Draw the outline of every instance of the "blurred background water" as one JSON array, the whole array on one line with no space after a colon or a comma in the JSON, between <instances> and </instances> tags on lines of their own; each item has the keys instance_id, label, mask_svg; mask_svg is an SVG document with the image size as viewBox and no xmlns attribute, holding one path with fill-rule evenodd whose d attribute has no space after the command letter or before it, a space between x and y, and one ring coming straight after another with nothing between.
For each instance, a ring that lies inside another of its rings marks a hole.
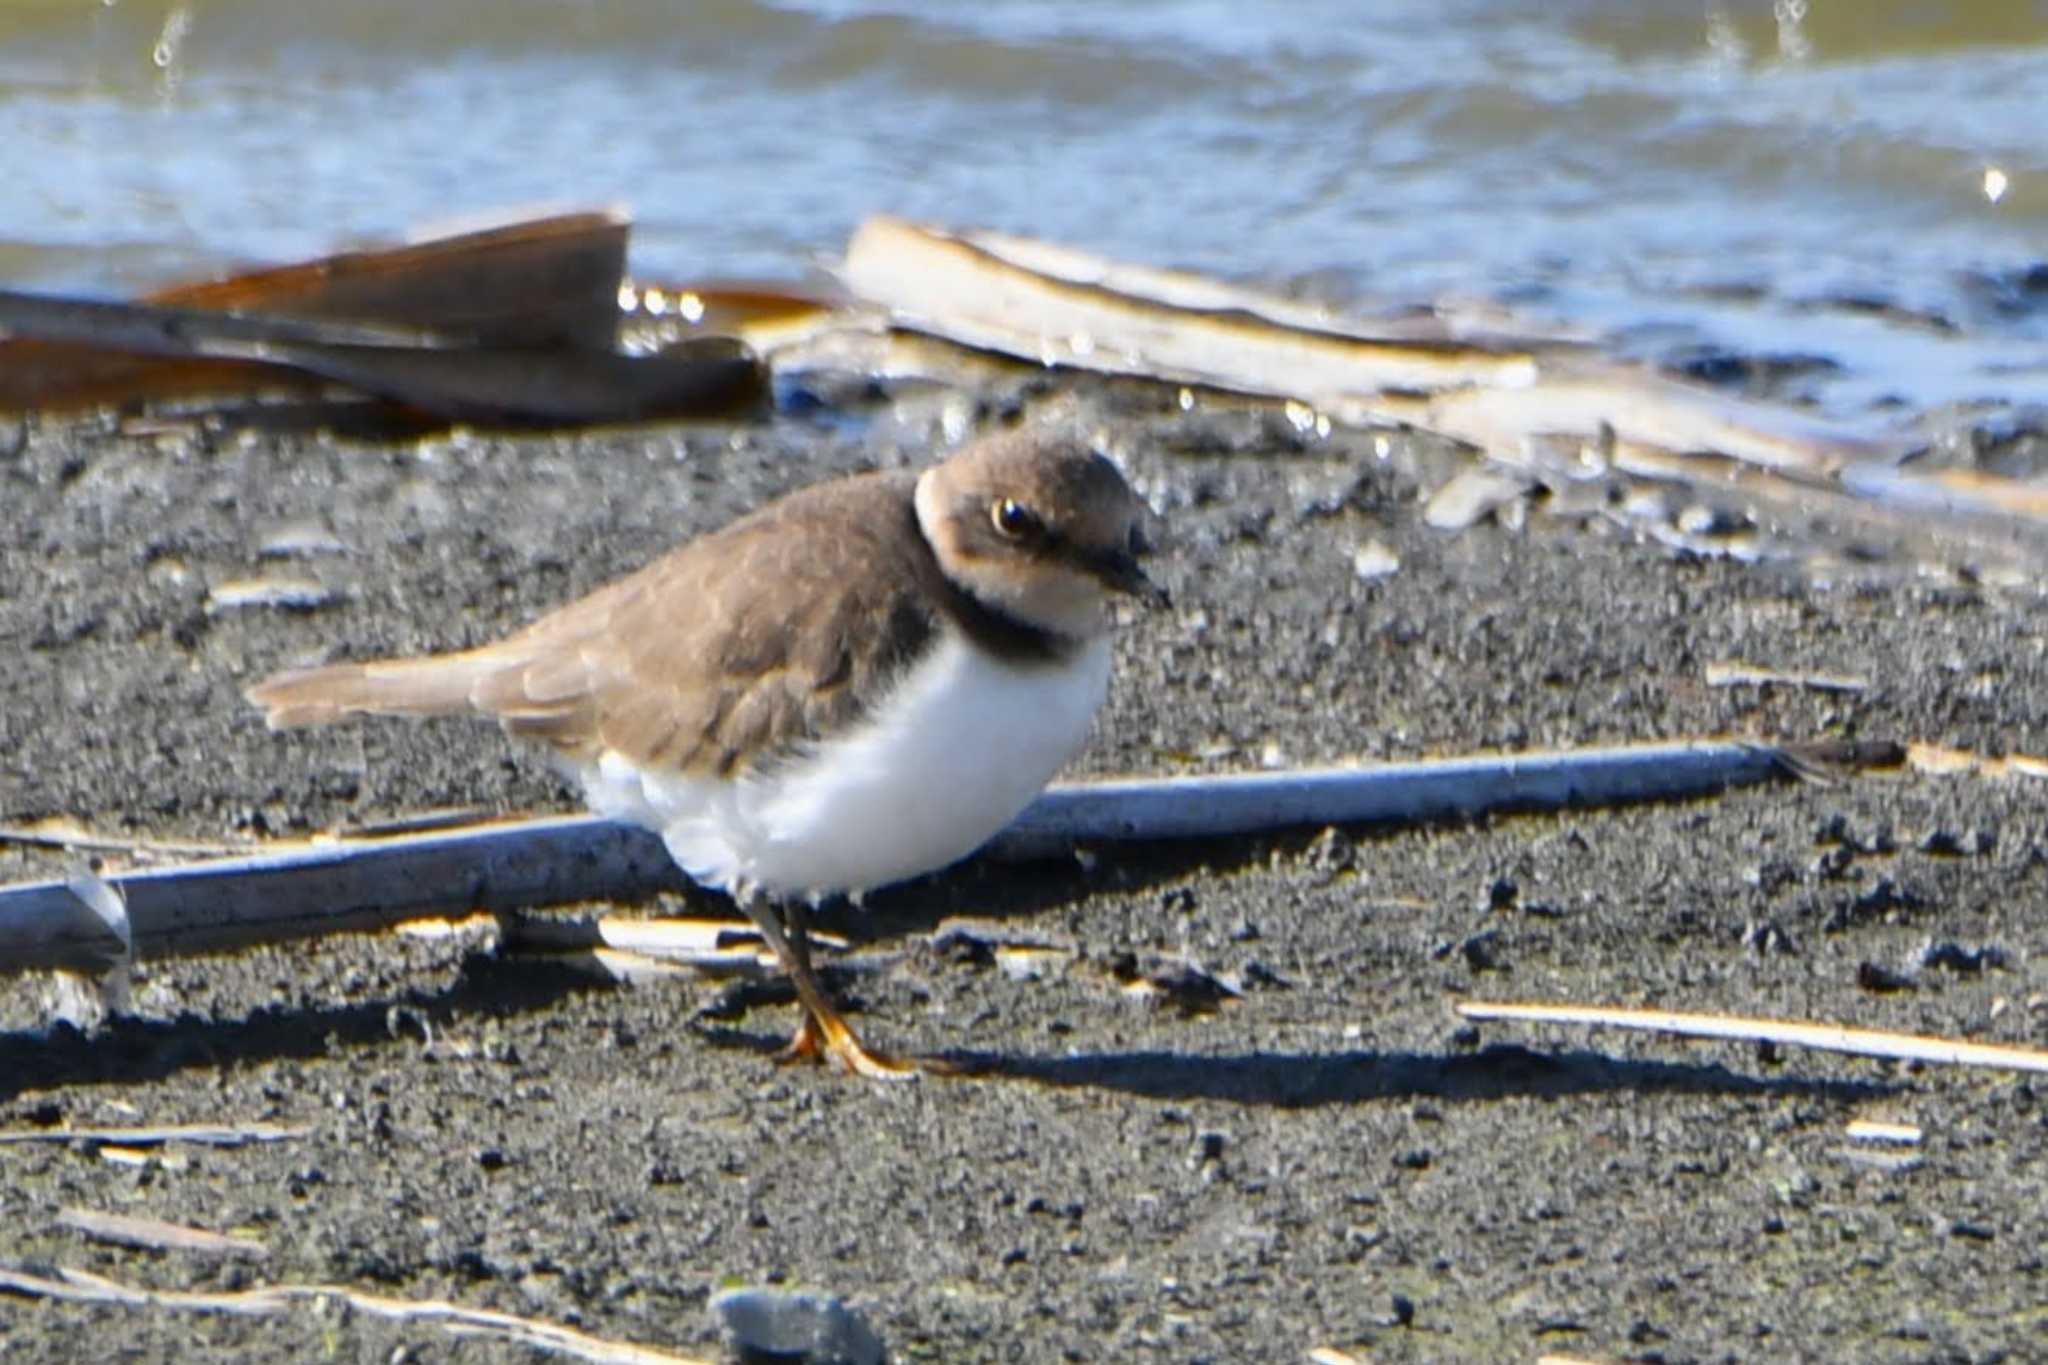
<instances>
[{"instance_id":1,"label":"blurred background water","mask_svg":"<svg viewBox=\"0 0 2048 1365\"><path fill-rule=\"evenodd\" d=\"M1658 359L1825 357L1795 387L1841 413L2048 395L2048 0L1299 0L1275 6L1210 0L433 0L11 0L0 18L0 283L107 294L399 236L422 225L519 206L624 204L636 216L635 272L658 279L798 275L875 210L1029 233L1119 256L1348 298L1482 296L1595 327Z\"/></svg>"}]
</instances>

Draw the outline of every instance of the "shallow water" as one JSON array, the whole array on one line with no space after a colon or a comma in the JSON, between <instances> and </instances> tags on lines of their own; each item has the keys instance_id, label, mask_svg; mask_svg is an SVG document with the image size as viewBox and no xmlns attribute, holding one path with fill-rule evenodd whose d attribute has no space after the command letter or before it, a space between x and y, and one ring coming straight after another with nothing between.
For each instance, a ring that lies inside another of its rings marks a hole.
<instances>
[{"instance_id":1,"label":"shallow water","mask_svg":"<svg viewBox=\"0 0 2048 1365\"><path fill-rule=\"evenodd\" d=\"M7 284L113 293L244 263L294 258L470 214L538 204L625 203L636 215L635 269L648 276L791 275L838 248L860 217L881 210L1031 233L1134 259L1293 284L1340 298L1478 295L1603 328L1647 355L1823 356L1841 368L1801 370L1792 388L1846 412L1967 400L2048 401L2048 3L2010 0L1930 6L1907 0L1577 0L1537 7L1492 0L1305 1L1281 7L1174 0L1096 4L990 0L971 6L856 0L569 3L216 0L183 4L40 0L0 14L0 271Z\"/></svg>"}]
</instances>

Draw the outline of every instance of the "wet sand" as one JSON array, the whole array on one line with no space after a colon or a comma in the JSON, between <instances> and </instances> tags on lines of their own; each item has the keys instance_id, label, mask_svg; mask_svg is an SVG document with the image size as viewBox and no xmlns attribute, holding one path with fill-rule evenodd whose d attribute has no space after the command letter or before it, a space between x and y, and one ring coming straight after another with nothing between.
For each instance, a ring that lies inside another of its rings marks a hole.
<instances>
[{"instance_id":1,"label":"wet sand","mask_svg":"<svg viewBox=\"0 0 2048 1365\"><path fill-rule=\"evenodd\" d=\"M692 980L615 988L463 938L358 937L146 967L129 1017L89 1039L43 1026L42 982L13 978L0 1009L0 1127L257 1120L310 1126L303 1139L132 1167L54 1145L0 1146L0 1257L176 1289L320 1280L567 1321L598 1335L715 1355L706 1296L727 1281L798 1285L848 1297L903 1361L1296 1361L1322 1343L1381 1360L2016 1359L2041 1348L2048 1288L2048 1107L2015 1076L1568 1030L1462 1026L1450 1007L1467 996L1649 1003L2040 1043L2048 1033L2048 858L2034 782L1896 772L1649 807L1132 850L1025 869L978 862L826 916L874 968L842 979L876 1043L990 1061L994 1078L880 1087L766 1058L795 1020L789 1004ZM568 438L469 437L391 449L310 437L129 436L46 423L0 460L0 818L64 815L122 837L202 839L295 833L437 807L573 809L548 767L484 727L442 722L271 736L238 697L246 682L293 661L479 643L784 489L866 464L922 461L951 399L879 407L867 428L657 429ZM1919 567L1875 544L1828 572L1683 557L1599 521L1431 531L1419 506L1459 457L1422 437L1304 439L1274 413L1178 412L1143 389L1094 390L1130 470L1174 528L1161 571L1175 608L1132 620L1086 771L1155 773L1731 733L1770 738L1920 739L1982 752L2048 752L2047 612L2037 591ZM253 1358L528 1360L531 1352L331 1310L256 1320L0 1300L0 1353L11 1360ZM52 1219L70 1205L258 1234L269 1259L228 1263L90 1244ZM934 929L961 916L1073 953L1045 977L1016 979ZM1130 969L1194 964L1243 991L1204 1013L1126 991ZM1726 660L1869 679L1862 692L1706 684L1706 665ZM268 576L325 583L327 606L208 608L224 584ZM1859 1116L1923 1125L1910 1170L1875 1164L1843 1132ZM0 881L60 873L61 855L3 845ZM1376 540L1400 557L1391 576L1360 579L1355 551Z\"/></svg>"}]
</instances>

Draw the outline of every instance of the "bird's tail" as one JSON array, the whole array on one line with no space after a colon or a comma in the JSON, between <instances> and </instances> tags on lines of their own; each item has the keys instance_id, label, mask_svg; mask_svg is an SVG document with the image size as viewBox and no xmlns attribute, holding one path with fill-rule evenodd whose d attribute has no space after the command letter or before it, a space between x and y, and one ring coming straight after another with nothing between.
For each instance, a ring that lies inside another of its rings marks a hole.
<instances>
[{"instance_id":1,"label":"bird's tail","mask_svg":"<svg viewBox=\"0 0 2048 1365\"><path fill-rule=\"evenodd\" d=\"M362 714L429 716L474 710L473 696L478 685L505 665L482 650L420 657L327 665L279 672L246 690L245 697L265 712L269 729L279 730L332 724Z\"/></svg>"}]
</instances>

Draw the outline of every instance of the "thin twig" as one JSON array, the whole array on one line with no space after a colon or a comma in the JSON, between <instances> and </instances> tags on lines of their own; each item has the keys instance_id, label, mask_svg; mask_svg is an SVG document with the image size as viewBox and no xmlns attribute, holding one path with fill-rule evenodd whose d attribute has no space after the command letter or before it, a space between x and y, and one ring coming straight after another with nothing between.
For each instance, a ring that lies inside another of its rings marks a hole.
<instances>
[{"instance_id":1,"label":"thin twig","mask_svg":"<svg viewBox=\"0 0 2048 1365\"><path fill-rule=\"evenodd\" d=\"M608 1340L553 1323L436 1300L411 1300L365 1293L345 1286L326 1284L287 1284L224 1292L189 1292L135 1287L73 1268L57 1267L54 1277L0 1268L0 1291L61 1301L268 1317L286 1312L298 1302L327 1298L337 1299L357 1310L392 1320L435 1323L452 1334L489 1336L603 1365L711 1365L705 1361L654 1347Z\"/></svg>"},{"instance_id":2,"label":"thin twig","mask_svg":"<svg viewBox=\"0 0 2048 1365\"><path fill-rule=\"evenodd\" d=\"M1822 691L1847 692L1863 692L1869 687L1869 679L1846 674L1785 672L1737 660L1709 662L1704 669L1705 683L1711 687L1746 685L1790 686Z\"/></svg>"},{"instance_id":3,"label":"thin twig","mask_svg":"<svg viewBox=\"0 0 2048 1365\"><path fill-rule=\"evenodd\" d=\"M1670 1033L1682 1036L1764 1042L1889 1059L2048 1072L2048 1052L2037 1049L1797 1021L1637 1008L1467 1001L1456 1005L1456 1013L1468 1019L1585 1024Z\"/></svg>"},{"instance_id":4,"label":"thin twig","mask_svg":"<svg viewBox=\"0 0 2048 1365\"><path fill-rule=\"evenodd\" d=\"M289 1126L261 1123L237 1125L198 1124L126 1127L29 1129L0 1131L0 1144L51 1142L74 1142L128 1146L147 1146L173 1142L228 1148L296 1139L312 1131L308 1126Z\"/></svg>"},{"instance_id":5,"label":"thin twig","mask_svg":"<svg viewBox=\"0 0 2048 1365\"><path fill-rule=\"evenodd\" d=\"M95 832L66 822L51 821L28 825L0 825L0 844L8 843L70 851L110 852L130 856L167 857L222 857L245 853L258 846L254 841L218 842L132 838Z\"/></svg>"},{"instance_id":6,"label":"thin twig","mask_svg":"<svg viewBox=\"0 0 2048 1365\"><path fill-rule=\"evenodd\" d=\"M242 1257L260 1259L269 1256L269 1249L260 1242L152 1218L117 1214L69 1206L58 1213L56 1221L95 1240L143 1249L181 1251L206 1255Z\"/></svg>"},{"instance_id":7,"label":"thin twig","mask_svg":"<svg viewBox=\"0 0 2048 1365\"><path fill-rule=\"evenodd\" d=\"M2017 776L2037 779L2048 775L2048 762L2039 757L2022 754L2012 754L2005 756L1983 755L1926 742L1916 741L1906 745L1905 760L1911 769L1931 775L1944 776L1968 774L1996 780Z\"/></svg>"},{"instance_id":8,"label":"thin twig","mask_svg":"<svg viewBox=\"0 0 2048 1365\"><path fill-rule=\"evenodd\" d=\"M1865 1119L1856 1119L1845 1126L1845 1136L1854 1141L1894 1143L1904 1145L1917 1145L1922 1141L1923 1130L1916 1124Z\"/></svg>"}]
</instances>

